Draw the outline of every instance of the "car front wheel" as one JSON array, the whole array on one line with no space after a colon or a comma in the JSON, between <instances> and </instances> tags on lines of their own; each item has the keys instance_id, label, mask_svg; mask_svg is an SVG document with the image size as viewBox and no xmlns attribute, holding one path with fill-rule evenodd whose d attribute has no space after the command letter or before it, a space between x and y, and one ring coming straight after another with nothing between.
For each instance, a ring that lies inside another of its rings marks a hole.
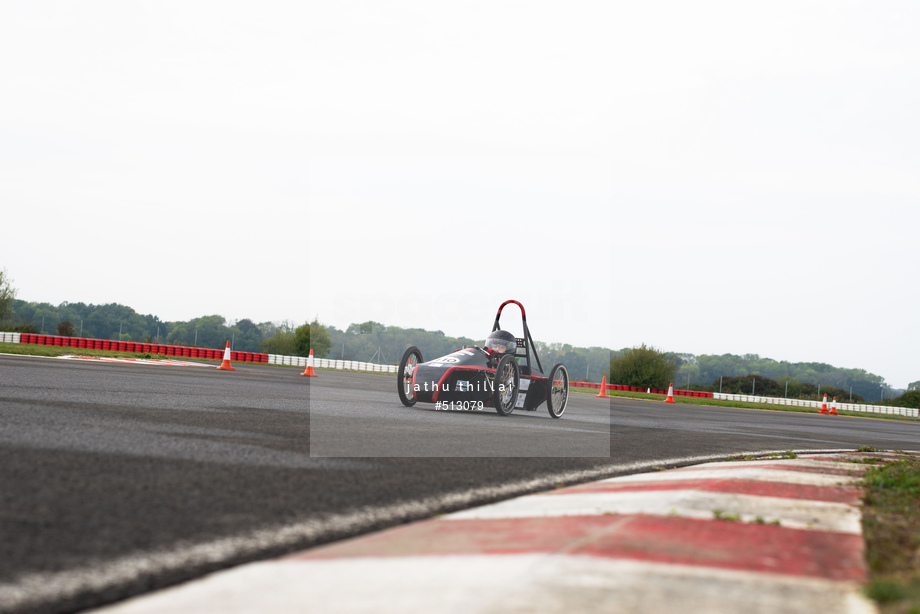
<instances>
[{"instance_id":1,"label":"car front wheel","mask_svg":"<svg viewBox=\"0 0 920 614\"><path fill-rule=\"evenodd\" d=\"M494 386L493 395L494 403L498 413L504 416L508 416L513 412L519 389L520 378L518 365L512 355L504 355L498 363L493 382Z\"/></svg>"}]
</instances>

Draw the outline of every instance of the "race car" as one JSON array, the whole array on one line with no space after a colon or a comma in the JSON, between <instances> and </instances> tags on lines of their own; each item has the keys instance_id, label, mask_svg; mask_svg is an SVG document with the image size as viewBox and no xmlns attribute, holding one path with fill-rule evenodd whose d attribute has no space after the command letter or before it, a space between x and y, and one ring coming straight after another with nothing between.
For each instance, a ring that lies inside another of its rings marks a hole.
<instances>
[{"instance_id":1,"label":"race car","mask_svg":"<svg viewBox=\"0 0 920 614\"><path fill-rule=\"evenodd\" d=\"M550 417L560 418L565 411L569 392L569 378L564 364L556 363L545 376L529 330L523 305L515 300L507 300L499 306L492 330L483 347L461 348L450 354L424 363L420 350L414 346L407 348L398 367L398 394L402 403L409 408L419 402L436 403L438 407L479 408L494 407L501 416L509 416L516 408L535 412L545 400ZM519 338L500 328L500 318L504 307L511 303L517 305L521 312L524 336Z\"/></svg>"}]
</instances>

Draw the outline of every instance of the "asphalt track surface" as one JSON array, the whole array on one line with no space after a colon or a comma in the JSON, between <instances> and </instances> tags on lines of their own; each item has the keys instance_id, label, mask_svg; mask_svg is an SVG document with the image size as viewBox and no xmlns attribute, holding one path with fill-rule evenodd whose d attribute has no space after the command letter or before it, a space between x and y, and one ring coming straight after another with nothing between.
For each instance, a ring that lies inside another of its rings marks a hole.
<instances>
[{"instance_id":1,"label":"asphalt track surface","mask_svg":"<svg viewBox=\"0 0 920 614\"><path fill-rule=\"evenodd\" d=\"M0 355L0 611L78 611L186 580L212 570L282 553L433 514L576 481L694 462L694 458L771 450L849 449L868 444L883 449L920 450L920 423L680 405L572 394L565 417L553 421L543 409L502 418L491 412L438 412L429 404L406 409L398 401L392 376L321 371L318 378L301 377L296 369L237 364L232 374L211 368L118 364Z\"/></svg>"}]
</instances>

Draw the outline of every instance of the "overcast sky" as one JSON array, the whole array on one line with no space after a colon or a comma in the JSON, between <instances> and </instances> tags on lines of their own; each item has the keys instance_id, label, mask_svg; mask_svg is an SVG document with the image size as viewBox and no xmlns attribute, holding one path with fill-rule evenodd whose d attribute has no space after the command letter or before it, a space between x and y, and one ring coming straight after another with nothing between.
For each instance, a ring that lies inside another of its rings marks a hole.
<instances>
[{"instance_id":1,"label":"overcast sky","mask_svg":"<svg viewBox=\"0 0 920 614\"><path fill-rule=\"evenodd\" d=\"M824 362L876 372L897 388L920 379L917 230L920 225L920 9L912 2L793 2L123 2L0 2L0 258L24 301L121 303L170 321L217 313L231 320L320 320L340 327L366 320L483 338L502 299L524 301L536 339L620 348L646 343L668 350L696 353L755 353L781 360Z\"/></svg>"}]
</instances>

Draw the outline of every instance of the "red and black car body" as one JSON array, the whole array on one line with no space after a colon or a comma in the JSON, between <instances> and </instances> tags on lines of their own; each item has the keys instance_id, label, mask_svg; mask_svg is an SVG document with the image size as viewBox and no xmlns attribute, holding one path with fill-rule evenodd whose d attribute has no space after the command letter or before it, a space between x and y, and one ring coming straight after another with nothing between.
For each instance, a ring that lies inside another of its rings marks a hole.
<instances>
[{"instance_id":1,"label":"red and black car body","mask_svg":"<svg viewBox=\"0 0 920 614\"><path fill-rule=\"evenodd\" d=\"M483 407L494 407L501 415L510 415L516 408L534 412L546 401L551 417L560 418L567 404L568 392L568 374L562 363L555 366L545 375L526 321L526 313L522 304L514 299L500 304L493 326L493 331L499 330L501 313L506 304L515 303L522 313L523 337L516 338L514 353L499 354L490 349L476 346L459 349L452 353L424 363L417 347L407 348L398 370L398 387L400 399L405 406L412 406L419 402L461 404L476 404Z\"/></svg>"}]
</instances>

